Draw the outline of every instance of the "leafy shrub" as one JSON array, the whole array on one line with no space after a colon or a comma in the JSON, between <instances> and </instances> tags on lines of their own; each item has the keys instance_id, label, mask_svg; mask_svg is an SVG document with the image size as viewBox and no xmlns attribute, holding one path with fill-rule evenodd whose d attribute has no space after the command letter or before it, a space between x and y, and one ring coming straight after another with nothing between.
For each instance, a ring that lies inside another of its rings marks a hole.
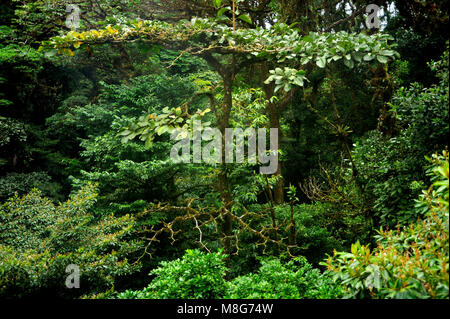
<instances>
[{"instance_id":1,"label":"leafy shrub","mask_svg":"<svg viewBox=\"0 0 450 319\"><path fill-rule=\"evenodd\" d=\"M396 116L399 133L395 136L387 138L377 131L371 131L357 143L353 151L354 161L361 175L363 184L367 185L365 192L367 199L373 206L374 213L381 225L393 227L398 223L405 225L415 221L418 216L416 211L412 210L414 200L419 195L421 187L427 184L424 168L426 164L425 156L441 149L446 146L449 132L449 120L448 49L441 60L430 64L441 80L439 84L425 89L415 83L409 89L401 88L395 93L390 104L391 112Z\"/></svg>"},{"instance_id":2,"label":"leafy shrub","mask_svg":"<svg viewBox=\"0 0 450 319\"><path fill-rule=\"evenodd\" d=\"M198 250L187 250L185 255L180 259L161 262L160 267L149 273L156 276L150 284L144 289L137 291L128 290L116 295L120 299L168 299L183 298L187 299L224 298L280 298L287 299L310 298L339 298L342 293L340 288L334 284L330 276L315 269L307 262L305 257L298 257L287 262L283 262L275 258L261 260L261 266L258 272L238 277L228 282L224 280L226 271L224 260L226 256L220 251L206 254Z\"/></svg>"},{"instance_id":3,"label":"leafy shrub","mask_svg":"<svg viewBox=\"0 0 450 319\"><path fill-rule=\"evenodd\" d=\"M335 229L336 223L331 217L331 206L327 204L317 202L313 204L303 204L294 206L294 217L296 233L295 243L299 248L298 253L306 257L308 261L315 263L321 261L325 253L332 252L333 248L342 247L343 242L339 237L339 229ZM290 209L289 205L277 205L275 208L276 215L278 220L289 220L290 213ZM288 236L289 228L285 228L286 233L282 233L282 237Z\"/></svg>"},{"instance_id":4,"label":"leafy shrub","mask_svg":"<svg viewBox=\"0 0 450 319\"><path fill-rule=\"evenodd\" d=\"M45 172L34 172L30 173L12 173L8 174L4 177L0 177L0 199L5 199L13 196L16 192L20 195L30 192L33 188L37 188L53 197L57 197L60 189L57 184L51 181L51 177Z\"/></svg>"},{"instance_id":5,"label":"leafy shrub","mask_svg":"<svg viewBox=\"0 0 450 319\"><path fill-rule=\"evenodd\" d=\"M0 118L0 147L4 147L8 145L16 143L25 142L27 138L24 126L24 124L16 120L10 119Z\"/></svg>"},{"instance_id":6,"label":"leafy shrub","mask_svg":"<svg viewBox=\"0 0 450 319\"><path fill-rule=\"evenodd\" d=\"M377 224L392 227L399 223L406 225L418 218L412 209L413 205L413 199L419 195L420 188L424 186L425 175L422 168L425 163L424 155L421 146L416 145L408 131L404 131L398 136L386 140L379 131L372 131L358 144L353 153L355 162L361 174L365 187L365 193L368 204L373 212Z\"/></svg>"},{"instance_id":7,"label":"leafy shrub","mask_svg":"<svg viewBox=\"0 0 450 319\"><path fill-rule=\"evenodd\" d=\"M138 291L133 291L129 290L122 293L118 294L118 298L123 299L174 299L178 298L189 299L197 299L222 298L225 292L225 273L226 269L224 261L225 255L220 251L213 253L206 254L198 250L187 250L185 255L181 259L177 259L172 261L165 261L161 262L160 267L150 272L151 275L156 275L156 278L145 289Z\"/></svg>"},{"instance_id":8,"label":"leafy shrub","mask_svg":"<svg viewBox=\"0 0 450 319\"><path fill-rule=\"evenodd\" d=\"M305 257L297 257L283 264L279 259L267 259L261 261L261 266L257 273L253 273L245 276L238 277L227 283L227 292L225 298L240 299L298 299L302 298L313 299L336 298L341 296L340 288L334 284L331 278L326 274L321 274L319 270L314 268L307 262Z\"/></svg>"},{"instance_id":9,"label":"leafy shrub","mask_svg":"<svg viewBox=\"0 0 450 319\"><path fill-rule=\"evenodd\" d=\"M100 218L93 215L90 210L97 196L94 185L90 184L82 189L68 201L55 205L48 199L41 196L41 192L35 189L23 197L16 196L10 199L0 207L0 296L11 298L32 296L39 293L40 297L48 294L60 297L81 295L87 291L91 292L102 291L113 285L116 277L129 274L139 269L139 265L129 264L127 257L141 247L138 241L125 240L133 228L134 220L129 215L117 218L111 215ZM64 284L67 276L66 267L70 264L78 265L80 269L80 289L67 289Z\"/></svg>"},{"instance_id":10,"label":"leafy shrub","mask_svg":"<svg viewBox=\"0 0 450 319\"><path fill-rule=\"evenodd\" d=\"M372 250L367 246L357 243L352 245L351 252L335 252L333 256L328 258L327 263L329 270L334 271L337 282L345 287L347 297L398 298L449 298L449 213L448 209L449 183L449 174L448 153L444 151L443 156L434 155L432 160L435 166L428 169L428 174L432 174L433 186L423 193L416 205L415 209L419 211L426 217L407 227L399 228L395 230L385 230L381 228L377 237L378 247Z\"/></svg>"}]
</instances>

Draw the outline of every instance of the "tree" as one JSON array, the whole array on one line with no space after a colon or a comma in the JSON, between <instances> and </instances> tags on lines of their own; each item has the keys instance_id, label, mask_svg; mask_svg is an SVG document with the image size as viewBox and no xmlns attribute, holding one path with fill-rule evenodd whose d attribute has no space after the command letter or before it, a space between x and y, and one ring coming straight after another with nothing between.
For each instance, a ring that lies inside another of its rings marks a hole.
<instances>
[{"instance_id":1,"label":"tree","mask_svg":"<svg viewBox=\"0 0 450 319\"><path fill-rule=\"evenodd\" d=\"M239 70L251 63L273 61L286 64L298 57L301 62L297 70L288 67L275 69L270 77L266 80L266 84L275 83L273 87L274 92L283 89L286 99L294 86L303 87L307 79L305 70L315 67L324 68L329 64L341 61L349 68L353 68L356 63L375 60L384 63L395 54L388 43L389 37L380 33L370 36L363 34L350 34L345 32L331 33L314 33L301 37L299 31L284 24L277 24L268 29L260 27L249 29L235 29L210 19L193 18L190 22L181 22L174 25L159 21L139 21L114 26L108 25L105 29L88 31L79 33L72 31L63 36L58 36L43 42L40 50L47 50L50 54L62 53L73 55L72 49L103 43L114 43L128 41L142 41L172 48L202 57L222 78L223 97L220 105L216 105L214 99L211 99L211 108L216 116L216 122L224 138L226 129L229 125L233 102L233 83ZM225 209L221 228L225 253L231 253L230 238L233 232L232 217L232 198L229 181L226 169L223 165L218 174L218 187ZM269 96L268 108L271 125L279 126L279 110L276 110L273 96ZM275 200L282 202L282 184L281 180L276 188ZM281 178L281 169L277 173ZM266 91L270 94L270 88Z\"/></svg>"}]
</instances>

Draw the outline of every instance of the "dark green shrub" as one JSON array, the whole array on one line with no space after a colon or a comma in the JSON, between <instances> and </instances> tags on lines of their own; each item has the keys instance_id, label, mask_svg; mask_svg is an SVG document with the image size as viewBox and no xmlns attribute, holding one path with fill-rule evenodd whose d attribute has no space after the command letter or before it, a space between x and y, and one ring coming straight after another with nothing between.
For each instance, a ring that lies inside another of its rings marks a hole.
<instances>
[{"instance_id":1,"label":"dark green shrub","mask_svg":"<svg viewBox=\"0 0 450 319\"><path fill-rule=\"evenodd\" d=\"M44 296L73 297L88 292L101 292L111 287L117 277L132 273L139 269L139 264L130 264L127 259L141 247L139 242L126 239L133 229L134 219L128 215L118 218L108 215L100 218L93 215L90 211L97 195L94 186L90 184L82 189L68 201L55 205L47 198L41 197L41 193L36 189L23 197L15 196L0 207L0 296L9 298L26 297L35 295ZM66 268L69 264L76 264L80 269L80 289L67 289L65 283L67 275Z\"/></svg>"},{"instance_id":2,"label":"dark green shrub","mask_svg":"<svg viewBox=\"0 0 450 319\"><path fill-rule=\"evenodd\" d=\"M118 294L118 298L123 299L198 299L222 298L225 293L225 273L226 269L224 261L225 255L220 251L213 253L206 254L198 250L187 250L185 255L181 259L177 259L172 261L164 261L160 263L160 267L149 273L156 276L149 285L149 286L139 291L133 291L129 290L122 293Z\"/></svg>"},{"instance_id":3,"label":"dark green shrub","mask_svg":"<svg viewBox=\"0 0 450 319\"><path fill-rule=\"evenodd\" d=\"M297 245L298 249L293 248L292 253L297 253L306 257L309 262L316 263L322 260L323 256L327 253L332 252L334 248L343 247L343 241L341 237L346 235L339 232L339 228L332 216L332 206L325 203L316 202L312 204L303 204L294 206L294 218L296 230L295 244ZM280 205L274 206L278 221L289 220L290 214L290 205ZM283 234L279 235L283 237L288 236L289 228L285 228Z\"/></svg>"},{"instance_id":4,"label":"dark green shrub","mask_svg":"<svg viewBox=\"0 0 450 319\"><path fill-rule=\"evenodd\" d=\"M424 167L427 163L424 156L440 150L446 146L449 133L449 108L448 65L448 48L441 60L429 64L441 80L439 84L425 90L416 83L409 88L401 88L395 92L390 104L392 112L396 118L399 131L397 135L389 137L384 136L378 131L371 131L357 143L353 151L353 158L361 175L362 183L366 185L365 190L366 199L373 208L374 215L381 225L393 227L398 223L405 225L415 221L420 214L412 209L415 198L419 195L420 191L427 183Z\"/></svg>"},{"instance_id":5,"label":"dark green shrub","mask_svg":"<svg viewBox=\"0 0 450 319\"><path fill-rule=\"evenodd\" d=\"M14 195L16 192L20 195L30 192L33 188L37 188L46 194L48 194L52 197L58 197L58 194L61 190L59 186L55 183L51 181L51 177L45 172L34 172L30 173L12 173L0 178L0 199L4 200Z\"/></svg>"},{"instance_id":6,"label":"dark green shrub","mask_svg":"<svg viewBox=\"0 0 450 319\"><path fill-rule=\"evenodd\" d=\"M227 292L225 298L240 299L298 299L302 298L313 299L319 299L338 298L341 294L340 288L334 284L331 278L328 274L322 274L318 269L314 269L306 260L304 257L298 257L285 263L276 258L261 260L261 266L257 273L253 273L245 276L238 277L227 283Z\"/></svg>"}]
</instances>

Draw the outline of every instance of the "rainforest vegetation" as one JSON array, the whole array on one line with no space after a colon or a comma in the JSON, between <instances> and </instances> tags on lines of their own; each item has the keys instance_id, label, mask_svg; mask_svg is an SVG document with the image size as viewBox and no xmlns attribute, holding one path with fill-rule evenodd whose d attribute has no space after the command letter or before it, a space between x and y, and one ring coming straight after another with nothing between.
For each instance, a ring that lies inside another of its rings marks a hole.
<instances>
[{"instance_id":1,"label":"rainforest vegetation","mask_svg":"<svg viewBox=\"0 0 450 319\"><path fill-rule=\"evenodd\" d=\"M314 0L9 0L0 3L0 297L4 298L193 299L234 299L449 298L449 82L448 1ZM205 127L217 128L224 139L228 128L250 128L264 133L277 128L275 171L261 175L262 160L251 161L250 140L246 140L244 163L225 161L221 151L217 163L192 160L176 161L170 153L177 141L172 137L183 127L189 148L197 120Z\"/></svg>"}]
</instances>

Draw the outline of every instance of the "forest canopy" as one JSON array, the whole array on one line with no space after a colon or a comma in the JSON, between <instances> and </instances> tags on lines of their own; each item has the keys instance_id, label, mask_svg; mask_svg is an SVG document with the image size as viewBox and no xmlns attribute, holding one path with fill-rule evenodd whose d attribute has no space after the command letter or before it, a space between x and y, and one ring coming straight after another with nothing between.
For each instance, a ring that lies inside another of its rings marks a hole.
<instances>
[{"instance_id":1,"label":"forest canopy","mask_svg":"<svg viewBox=\"0 0 450 319\"><path fill-rule=\"evenodd\" d=\"M449 107L448 1L424 1L220 0L91 0L8 0L0 5L0 296L7 299L49 297L72 299L333 299L349 298L402 299L449 299L449 168L448 163Z\"/></svg>"}]
</instances>

